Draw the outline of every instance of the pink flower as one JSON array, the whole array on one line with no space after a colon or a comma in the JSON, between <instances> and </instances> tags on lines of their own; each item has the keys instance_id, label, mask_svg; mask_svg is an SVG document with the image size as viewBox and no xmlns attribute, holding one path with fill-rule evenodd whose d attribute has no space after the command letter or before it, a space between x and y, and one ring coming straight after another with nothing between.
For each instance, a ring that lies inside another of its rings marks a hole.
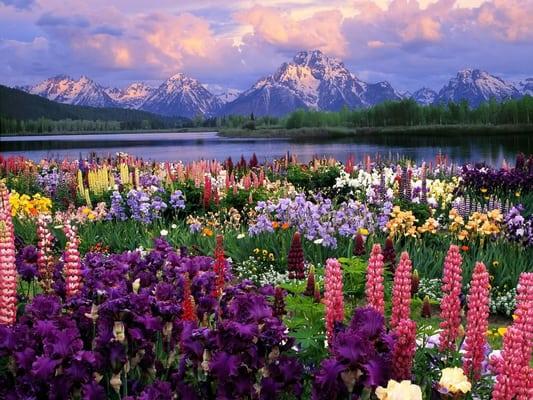
<instances>
[{"instance_id":1,"label":"pink flower","mask_svg":"<svg viewBox=\"0 0 533 400\"><path fill-rule=\"evenodd\" d=\"M465 375L477 380L480 376L485 349L487 343L486 334L488 327L490 286L489 279L489 275L484 264L480 262L476 263L472 277L471 286L468 297L468 304L467 325L465 343L465 354L463 360L463 368Z\"/></svg>"},{"instance_id":2,"label":"pink flower","mask_svg":"<svg viewBox=\"0 0 533 400\"><path fill-rule=\"evenodd\" d=\"M410 315L411 295L412 264L408 254L405 250L401 255L399 263L394 275L392 294L392 312L390 324L392 329L394 329L402 319L409 319Z\"/></svg>"},{"instance_id":3,"label":"pink flower","mask_svg":"<svg viewBox=\"0 0 533 400\"><path fill-rule=\"evenodd\" d=\"M393 378L397 380L411 380L413 360L416 350L416 323L410 319L401 319L398 323L394 331L397 340L396 341L393 353Z\"/></svg>"},{"instance_id":4,"label":"pink flower","mask_svg":"<svg viewBox=\"0 0 533 400\"><path fill-rule=\"evenodd\" d=\"M342 322L344 318L343 287L341 265L336 259L331 258L326 260L325 277L325 292L324 297L326 321L326 332L329 343L331 343L333 337L335 322Z\"/></svg>"},{"instance_id":5,"label":"pink flower","mask_svg":"<svg viewBox=\"0 0 533 400\"><path fill-rule=\"evenodd\" d=\"M14 324L16 320L17 300L17 273L15 259L14 231L11 212L11 208L9 202L9 193L3 182L0 182L0 324L5 325L9 325Z\"/></svg>"},{"instance_id":6,"label":"pink flower","mask_svg":"<svg viewBox=\"0 0 533 400\"><path fill-rule=\"evenodd\" d=\"M68 298L74 296L80 291L82 284L82 274L80 258L80 254L78 249L79 245L79 238L77 235L77 230L75 226L71 225L70 221L69 220L64 226L64 232L67 238L66 248L64 254L64 273L66 284L66 294Z\"/></svg>"},{"instance_id":7,"label":"pink flower","mask_svg":"<svg viewBox=\"0 0 533 400\"><path fill-rule=\"evenodd\" d=\"M439 347L440 351L452 350L456 350L456 342L459 335L459 329L461 321L460 311L461 312L460 296L462 285L462 271L461 266L462 262L462 258L459 252L459 247L455 245L451 245L445 259L442 289L444 295L441 304L441 317L442 321L440 325L442 330L439 337Z\"/></svg>"},{"instance_id":8,"label":"pink flower","mask_svg":"<svg viewBox=\"0 0 533 400\"><path fill-rule=\"evenodd\" d=\"M533 341L533 273L521 273L517 290L517 308L515 312L516 318L511 327L509 327L504 337L501 358L497 363L499 373L496 379L496 383L494 387L493 396L493 400L505 400L510 399L527 400L532 398L533 388L532 372L530 366Z\"/></svg>"},{"instance_id":9,"label":"pink flower","mask_svg":"<svg viewBox=\"0 0 533 400\"><path fill-rule=\"evenodd\" d=\"M384 279L383 275L384 273L384 262L380 244L374 244L370 256L367 269L366 289L365 291L368 305L372 307L384 316L384 287L383 283Z\"/></svg>"},{"instance_id":10,"label":"pink flower","mask_svg":"<svg viewBox=\"0 0 533 400\"><path fill-rule=\"evenodd\" d=\"M43 214L39 214L37 222L37 263L40 283L44 292L48 292L50 290L53 271L52 242L53 238L52 234L48 228L48 223L49 217Z\"/></svg>"}]
</instances>

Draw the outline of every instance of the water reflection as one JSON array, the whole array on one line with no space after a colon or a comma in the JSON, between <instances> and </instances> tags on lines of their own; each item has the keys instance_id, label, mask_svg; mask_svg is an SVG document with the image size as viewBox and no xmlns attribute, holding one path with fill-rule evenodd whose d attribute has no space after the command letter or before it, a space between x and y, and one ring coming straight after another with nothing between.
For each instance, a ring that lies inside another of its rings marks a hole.
<instances>
[{"instance_id":1,"label":"water reflection","mask_svg":"<svg viewBox=\"0 0 533 400\"><path fill-rule=\"evenodd\" d=\"M121 152L125 152L148 159L160 161L169 160L224 159L230 156L235 159L243 155L248 158L255 152L260 160L265 160L283 156L288 151L297 155L301 161L307 161L316 156L332 156L343 161L352 154L359 159L365 155L380 155L385 158L408 157L418 162L424 160L433 160L436 154L441 153L447 155L449 159L459 163L484 161L492 165L500 165L504 159L512 160L517 152L533 153L533 138L526 135L516 135L464 138L459 136L443 137L414 137L395 135L366 136L355 138L342 138L326 140L309 139L294 141L279 139L233 139L218 137L215 132L195 132L193 133L155 133L41 136L15 137L1 137L2 155L23 155L36 161L47 157L72 158L84 156L93 151L103 156Z\"/></svg>"}]
</instances>

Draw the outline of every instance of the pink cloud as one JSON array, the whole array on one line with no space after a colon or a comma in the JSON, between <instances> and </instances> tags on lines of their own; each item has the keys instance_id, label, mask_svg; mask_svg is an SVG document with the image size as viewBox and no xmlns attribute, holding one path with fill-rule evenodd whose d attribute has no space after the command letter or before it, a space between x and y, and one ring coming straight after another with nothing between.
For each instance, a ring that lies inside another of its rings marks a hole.
<instances>
[{"instance_id":1,"label":"pink cloud","mask_svg":"<svg viewBox=\"0 0 533 400\"><path fill-rule=\"evenodd\" d=\"M289 15L276 8L259 6L255 6L247 10L237 12L234 16L236 21L242 24L250 25L253 29L253 33L248 35L248 40L257 39L286 50L319 49L333 55L344 56L347 42L341 31L343 17L340 11L335 10L315 12L311 17L301 20L294 19Z\"/></svg>"}]
</instances>

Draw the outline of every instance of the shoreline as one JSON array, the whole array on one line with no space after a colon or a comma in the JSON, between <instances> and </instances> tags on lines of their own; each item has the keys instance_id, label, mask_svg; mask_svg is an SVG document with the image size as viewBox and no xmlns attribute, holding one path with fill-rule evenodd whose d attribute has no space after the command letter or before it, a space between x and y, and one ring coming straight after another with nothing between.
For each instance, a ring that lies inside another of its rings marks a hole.
<instances>
[{"instance_id":1,"label":"shoreline","mask_svg":"<svg viewBox=\"0 0 533 400\"><path fill-rule=\"evenodd\" d=\"M533 136L533 124L526 125L459 125L414 126L374 127L357 128L339 127L306 127L293 129L279 128L260 128L255 130L235 129L222 129L217 132L219 136L230 138L286 138L296 140L301 140L311 138L315 139L342 138L373 136L392 136L396 135L401 136L407 135L433 137L455 137L463 135L474 136L492 136L512 134L513 135L529 135Z\"/></svg>"}]
</instances>

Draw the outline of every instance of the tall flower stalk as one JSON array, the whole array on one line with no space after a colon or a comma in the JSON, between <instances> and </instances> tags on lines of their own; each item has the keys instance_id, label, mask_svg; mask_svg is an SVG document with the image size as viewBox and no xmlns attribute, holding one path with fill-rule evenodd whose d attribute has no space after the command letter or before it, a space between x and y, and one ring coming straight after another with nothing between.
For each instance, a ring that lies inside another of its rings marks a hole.
<instances>
[{"instance_id":1,"label":"tall flower stalk","mask_svg":"<svg viewBox=\"0 0 533 400\"><path fill-rule=\"evenodd\" d=\"M342 275L341 266L338 260L331 258L326 261L325 276L325 292L324 296L326 320L326 333L328 341L331 345L333 339L335 323L344 321L344 312L343 289Z\"/></svg>"},{"instance_id":2,"label":"tall flower stalk","mask_svg":"<svg viewBox=\"0 0 533 400\"><path fill-rule=\"evenodd\" d=\"M0 325L13 325L16 321L17 299L17 277L14 236L14 229L12 220L11 209L9 202L9 192L3 182L0 182Z\"/></svg>"},{"instance_id":3,"label":"tall flower stalk","mask_svg":"<svg viewBox=\"0 0 533 400\"><path fill-rule=\"evenodd\" d=\"M215 298L221 295L225 284L226 262L224 253L223 240L223 235L217 235L216 240L214 270L216 277L214 293Z\"/></svg>"},{"instance_id":4,"label":"tall flower stalk","mask_svg":"<svg viewBox=\"0 0 533 400\"><path fill-rule=\"evenodd\" d=\"M515 313L516 317L512 326L507 330L503 341L502 358L498 363L498 374L493 392L493 400L499 400L515 399L520 400L528 400L532 398L533 392L533 384L531 379L533 375L533 371L530 365L531 361L531 351L533 343L533 273L522 273L519 280L519 284L517 290L517 308Z\"/></svg>"},{"instance_id":5,"label":"tall flower stalk","mask_svg":"<svg viewBox=\"0 0 533 400\"><path fill-rule=\"evenodd\" d=\"M383 286L384 278L384 262L380 244L374 244L370 256L367 269L365 295L366 293L367 304L373 308L382 315L384 315L384 284Z\"/></svg>"},{"instance_id":6,"label":"tall flower stalk","mask_svg":"<svg viewBox=\"0 0 533 400\"><path fill-rule=\"evenodd\" d=\"M67 239L66 248L64 254L64 273L66 285L66 294L68 298L72 297L78 294L82 286L82 276L81 263L79 249L79 245L80 241L78 236L76 227L68 221L65 224L63 229Z\"/></svg>"},{"instance_id":7,"label":"tall flower stalk","mask_svg":"<svg viewBox=\"0 0 533 400\"><path fill-rule=\"evenodd\" d=\"M48 227L48 223L51 217L43 214L40 214L37 221L37 262L39 277L39 282L42 288L45 293L50 291L52 282L53 266L52 243L53 237Z\"/></svg>"},{"instance_id":8,"label":"tall flower stalk","mask_svg":"<svg viewBox=\"0 0 533 400\"><path fill-rule=\"evenodd\" d=\"M408 319L410 315L411 297L412 264L410 259L408 253L404 251L401 255L399 263L394 275L392 294L392 313L390 323L392 329L395 329L399 322L403 319Z\"/></svg>"},{"instance_id":9,"label":"tall flower stalk","mask_svg":"<svg viewBox=\"0 0 533 400\"><path fill-rule=\"evenodd\" d=\"M393 330L396 340L393 353L393 361L392 365L393 369L393 378L399 380L411 380L413 361L416 350L416 323L408 318L399 321L394 331Z\"/></svg>"},{"instance_id":10,"label":"tall flower stalk","mask_svg":"<svg viewBox=\"0 0 533 400\"><path fill-rule=\"evenodd\" d=\"M305 279L305 263L303 250L301 240L301 236L299 232L295 232L293 236L291 244L288 255L288 270L290 279Z\"/></svg>"},{"instance_id":11,"label":"tall flower stalk","mask_svg":"<svg viewBox=\"0 0 533 400\"><path fill-rule=\"evenodd\" d=\"M472 278L470 291L468 297L468 302L467 325L465 341L465 354L463 358L463 369L466 376L476 380L480 378L483 361L485 357L485 348L487 344L486 334L488 327L490 289L489 274L484 264L478 261L475 266Z\"/></svg>"},{"instance_id":12,"label":"tall flower stalk","mask_svg":"<svg viewBox=\"0 0 533 400\"><path fill-rule=\"evenodd\" d=\"M462 258L459 251L459 247L455 245L451 245L445 259L444 266L442 290L444 296L441 302L441 321L440 326L442 330L439 336L439 347L440 351L455 350L461 321L461 306L460 299L462 284Z\"/></svg>"}]
</instances>

